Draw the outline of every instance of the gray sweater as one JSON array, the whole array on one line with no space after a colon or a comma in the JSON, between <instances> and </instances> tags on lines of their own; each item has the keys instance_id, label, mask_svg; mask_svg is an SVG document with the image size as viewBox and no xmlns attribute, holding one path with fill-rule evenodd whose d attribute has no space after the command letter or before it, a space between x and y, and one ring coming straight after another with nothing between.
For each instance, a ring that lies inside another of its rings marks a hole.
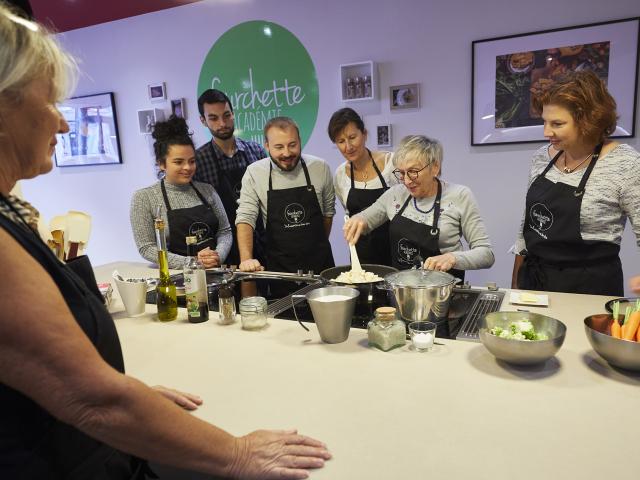
<instances>
[{"instance_id":1,"label":"gray sweater","mask_svg":"<svg viewBox=\"0 0 640 480\"><path fill-rule=\"evenodd\" d=\"M492 266L495 260L491 244L482 219L475 199L471 191L468 187L442 181L441 213L438 225L440 229L439 246L442 253L452 253L456 258L455 269L468 270L488 268ZM365 219L368 232L376 228L386 221L391 220L402 207L410 195L408 189L402 184L391 186L373 205L357 215ZM412 199L401 215L411 220L426 225L433 225L433 211L426 214L416 210ZM417 199L418 208L423 211L429 211L434 203L435 196ZM462 243L463 236L470 249L465 249Z\"/></svg>"},{"instance_id":2,"label":"gray sweater","mask_svg":"<svg viewBox=\"0 0 640 480\"><path fill-rule=\"evenodd\" d=\"M153 185L136 191L132 198L130 210L130 219L135 242L142 257L151 262L156 263L158 251L155 237L154 220L157 207L162 206L162 214L166 227L165 232L168 246L170 250L169 239L170 227L167 221L166 209L159 181ZM216 239L216 249L222 263L226 259L232 244L232 235L229 223L221 199L210 184L198 182L192 182L212 207L219 223ZM165 182L168 199L172 209L188 208L203 204L200 199L190 185L175 185ZM176 269L181 269L184 265L186 257L168 251L168 258L169 268Z\"/></svg>"},{"instance_id":3,"label":"gray sweater","mask_svg":"<svg viewBox=\"0 0 640 480\"><path fill-rule=\"evenodd\" d=\"M267 216L267 196L269 181L269 166L272 162L270 158L265 158L248 166L242 180L242 186L235 224L245 223L251 225L254 229L259 212L261 212L266 226ZM335 213L335 193L330 168L324 160L314 156L304 154L303 157L308 169L311 183L315 189L321 211L324 217L333 217ZM283 171L274 164L272 172L272 185L274 190L305 186L306 182L305 176L300 161L294 170L289 172Z\"/></svg>"},{"instance_id":4,"label":"gray sweater","mask_svg":"<svg viewBox=\"0 0 640 480\"><path fill-rule=\"evenodd\" d=\"M639 247L640 240L640 153L627 144L620 144L598 160L586 184L580 212L580 230L583 240L609 241L620 246L627 218L630 219ZM567 175L555 167L551 167L545 178L555 183L561 182L577 188L585 171L584 167ZM529 186L551 161L547 144L537 150L533 156L529 177ZM523 236L524 219L523 215L515 246L515 253L523 252L526 248Z\"/></svg>"}]
</instances>

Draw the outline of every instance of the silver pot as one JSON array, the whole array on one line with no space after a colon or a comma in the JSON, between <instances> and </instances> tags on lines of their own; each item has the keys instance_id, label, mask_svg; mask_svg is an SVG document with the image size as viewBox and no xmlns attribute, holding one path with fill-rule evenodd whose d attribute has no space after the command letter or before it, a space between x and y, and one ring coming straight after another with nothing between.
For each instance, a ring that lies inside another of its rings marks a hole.
<instances>
[{"instance_id":1,"label":"silver pot","mask_svg":"<svg viewBox=\"0 0 640 480\"><path fill-rule=\"evenodd\" d=\"M419 321L426 320L432 313L431 318L442 319L447 316L450 296L454 286L459 280L450 274L443 272L424 270L406 270L390 274L384 277L386 286L393 292L399 312L405 321Z\"/></svg>"}]
</instances>

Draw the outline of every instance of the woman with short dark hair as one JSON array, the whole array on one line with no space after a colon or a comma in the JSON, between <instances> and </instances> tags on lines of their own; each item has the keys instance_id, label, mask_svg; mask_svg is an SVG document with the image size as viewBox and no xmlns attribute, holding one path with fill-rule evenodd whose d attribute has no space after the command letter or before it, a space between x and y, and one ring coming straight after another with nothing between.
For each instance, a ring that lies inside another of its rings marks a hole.
<instances>
[{"instance_id":1,"label":"woman with short dark hair","mask_svg":"<svg viewBox=\"0 0 640 480\"><path fill-rule=\"evenodd\" d=\"M602 80L590 70L569 73L532 100L534 108L541 113L544 123L544 135L550 142L534 154L530 171L525 211L516 244L512 287L521 289L622 296L624 292L622 266L618 255L627 217L631 222L640 246L640 154L632 147L609 139L616 129L616 104Z\"/></svg>"},{"instance_id":2,"label":"woman with short dark hair","mask_svg":"<svg viewBox=\"0 0 640 480\"><path fill-rule=\"evenodd\" d=\"M337 196L346 212L349 216L356 215L370 206L391 186L399 183L392 173L393 169L392 153L383 151L371 151L366 146L368 134L363 121L356 111L350 108L343 108L333 113L328 126L328 136L339 149L345 160L338 168L334 176L334 188ZM372 264L391 265L389 234L389 222L385 222L362 237L355 246L361 263Z\"/></svg>"}]
</instances>

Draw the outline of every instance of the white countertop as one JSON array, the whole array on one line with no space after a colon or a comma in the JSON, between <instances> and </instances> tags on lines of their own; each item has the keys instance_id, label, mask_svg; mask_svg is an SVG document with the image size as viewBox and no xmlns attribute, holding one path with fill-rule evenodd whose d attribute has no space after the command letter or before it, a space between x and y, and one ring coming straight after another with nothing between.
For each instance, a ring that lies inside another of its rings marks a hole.
<instances>
[{"instance_id":1,"label":"white countertop","mask_svg":"<svg viewBox=\"0 0 640 480\"><path fill-rule=\"evenodd\" d=\"M352 329L346 342L334 345L321 343L314 324L307 333L295 321L271 319L268 329L256 332L243 331L239 324L219 326L213 311L207 323L188 324L185 309L179 309L178 320L164 324L156 320L154 305L148 305L145 314L128 319L115 289L111 308L122 343L127 373L151 384L162 384L202 395L205 404L194 414L238 435L260 428L296 428L327 443L335 458L310 476L315 479L540 479L637 479L640 442L640 374L626 374L611 368L593 352L584 334L583 319L590 314L602 313L608 297L550 293L548 307L519 307L561 319L568 327L565 343L555 358L538 367L516 368L498 362L480 343L438 339L443 345L428 353L417 353L406 347L385 353L367 347L367 331ZM97 281L109 281L115 268L125 275L158 275L145 264L115 263L96 268ZM514 310L506 295L502 310Z\"/></svg>"}]
</instances>

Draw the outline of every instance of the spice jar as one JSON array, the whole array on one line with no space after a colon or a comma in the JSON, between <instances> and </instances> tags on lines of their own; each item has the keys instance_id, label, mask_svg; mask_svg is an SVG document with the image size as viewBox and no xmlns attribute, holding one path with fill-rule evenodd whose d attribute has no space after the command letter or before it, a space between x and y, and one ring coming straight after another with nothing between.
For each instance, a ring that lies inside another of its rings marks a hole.
<instances>
[{"instance_id":1,"label":"spice jar","mask_svg":"<svg viewBox=\"0 0 640 480\"><path fill-rule=\"evenodd\" d=\"M397 317L395 308L391 307L380 307L376 309L374 319L368 323L368 344L383 351L388 351L398 347L404 346L406 341L406 331L404 322Z\"/></svg>"},{"instance_id":2,"label":"spice jar","mask_svg":"<svg viewBox=\"0 0 640 480\"><path fill-rule=\"evenodd\" d=\"M218 323L222 325L229 325L235 322L236 309L233 288L226 280L223 280L218 292L219 304L219 318Z\"/></svg>"},{"instance_id":3,"label":"spice jar","mask_svg":"<svg viewBox=\"0 0 640 480\"><path fill-rule=\"evenodd\" d=\"M242 328L246 330L257 330L266 326L267 322L267 300L263 297L253 296L242 299L239 304L239 308L241 317Z\"/></svg>"}]
</instances>

